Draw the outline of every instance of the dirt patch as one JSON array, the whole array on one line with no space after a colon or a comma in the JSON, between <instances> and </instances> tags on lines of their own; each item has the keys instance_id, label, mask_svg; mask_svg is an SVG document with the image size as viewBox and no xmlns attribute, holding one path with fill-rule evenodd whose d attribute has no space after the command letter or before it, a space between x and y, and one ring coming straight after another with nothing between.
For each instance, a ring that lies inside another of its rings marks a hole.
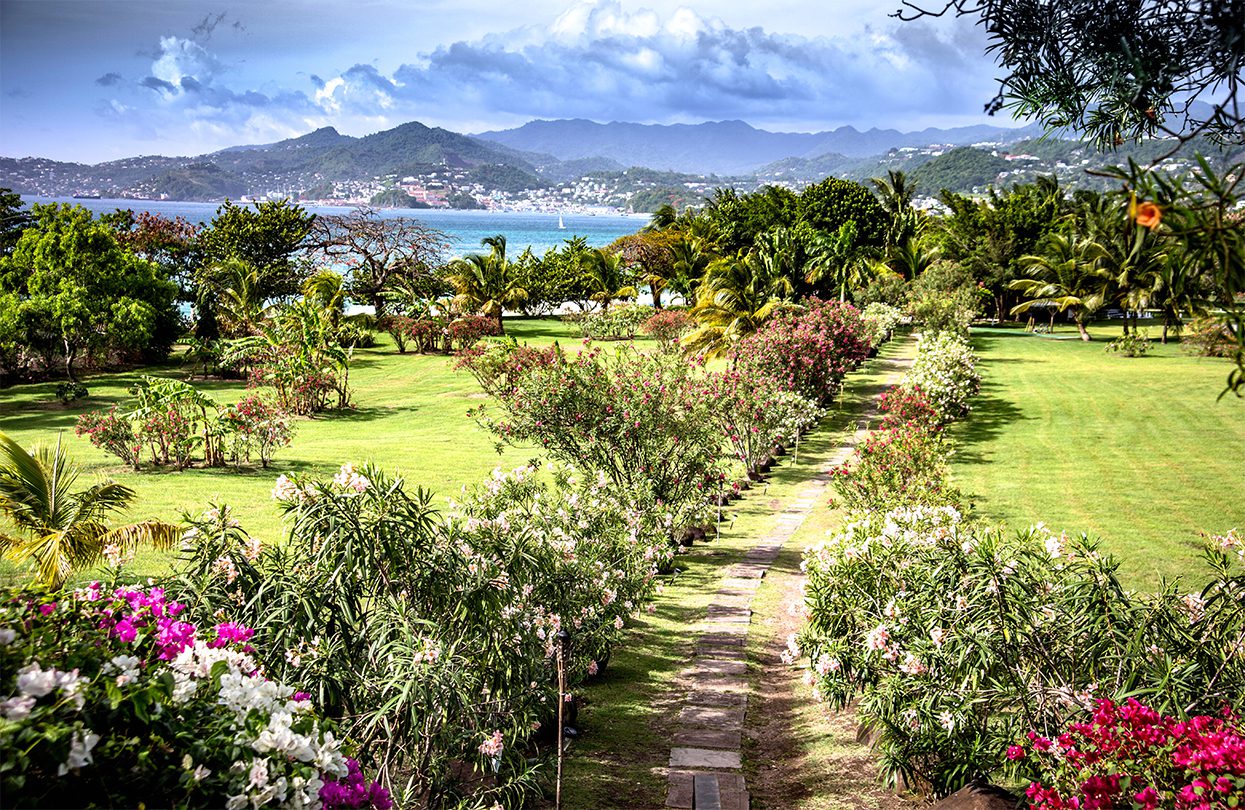
<instances>
[{"instance_id":1,"label":"dirt patch","mask_svg":"<svg viewBox=\"0 0 1245 810\"><path fill-rule=\"evenodd\" d=\"M784 664L780 657L789 634L797 632L801 619L787 608L800 600L798 552L788 547L770 569L766 587L777 588L780 597L753 603L763 611L753 614L753 630L764 627L764 644L751 650L755 668L744 731L745 760L748 764L747 782L753 808L817 810L868 808L872 810L909 810L922 804L897 795L881 785L872 750L856 741L858 721L854 711L833 712L812 701L808 688L802 684L799 671Z\"/></svg>"}]
</instances>

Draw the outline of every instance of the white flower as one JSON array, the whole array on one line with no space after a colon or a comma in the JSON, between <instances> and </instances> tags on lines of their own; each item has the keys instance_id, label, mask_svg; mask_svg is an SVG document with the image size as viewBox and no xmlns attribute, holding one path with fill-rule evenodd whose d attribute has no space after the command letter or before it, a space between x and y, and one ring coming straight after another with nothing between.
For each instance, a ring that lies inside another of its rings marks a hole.
<instances>
[{"instance_id":1,"label":"white flower","mask_svg":"<svg viewBox=\"0 0 1245 810\"><path fill-rule=\"evenodd\" d=\"M38 663L34 662L19 670L17 684L19 691L24 695L31 696L37 698L45 696L57 687L60 673L54 668L44 671Z\"/></svg>"},{"instance_id":2,"label":"white flower","mask_svg":"<svg viewBox=\"0 0 1245 810\"><path fill-rule=\"evenodd\" d=\"M867 650L874 651L879 651L886 648L890 639L890 635L884 626L878 626L866 634L865 642Z\"/></svg>"},{"instance_id":3,"label":"white flower","mask_svg":"<svg viewBox=\"0 0 1245 810\"><path fill-rule=\"evenodd\" d=\"M249 798L244 794L232 796L226 801L226 810L241 810L249 804Z\"/></svg>"},{"instance_id":4,"label":"white flower","mask_svg":"<svg viewBox=\"0 0 1245 810\"><path fill-rule=\"evenodd\" d=\"M11 628L0 628L0 646L6 646L12 643L15 639L17 635L16 631Z\"/></svg>"},{"instance_id":5,"label":"white flower","mask_svg":"<svg viewBox=\"0 0 1245 810\"><path fill-rule=\"evenodd\" d=\"M249 773L247 789L256 788L262 789L268 785L269 779L269 772L267 760L261 758L253 761Z\"/></svg>"},{"instance_id":6,"label":"white flower","mask_svg":"<svg viewBox=\"0 0 1245 810\"><path fill-rule=\"evenodd\" d=\"M91 751L99 741L100 737L89 730L79 730L74 733L71 743L71 748L66 762L59 766L58 775L66 775L70 769L79 769L93 762Z\"/></svg>"},{"instance_id":7,"label":"white flower","mask_svg":"<svg viewBox=\"0 0 1245 810\"><path fill-rule=\"evenodd\" d=\"M943 711L938 716L939 722L943 729L949 733L953 732L956 726L956 722L954 717L950 711Z\"/></svg>"},{"instance_id":8,"label":"white flower","mask_svg":"<svg viewBox=\"0 0 1245 810\"><path fill-rule=\"evenodd\" d=\"M193 770L192 775L196 782L201 782L209 776L211 775L212 771L203 765L199 765Z\"/></svg>"},{"instance_id":9,"label":"white flower","mask_svg":"<svg viewBox=\"0 0 1245 810\"><path fill-rule=\"evenodd\" d=\"M35 697L23 696L12 697L0 702L0 713L7 719L11 721L18 721L23 720L29 716L36 701Z\"/></svg>"}]
</instances>

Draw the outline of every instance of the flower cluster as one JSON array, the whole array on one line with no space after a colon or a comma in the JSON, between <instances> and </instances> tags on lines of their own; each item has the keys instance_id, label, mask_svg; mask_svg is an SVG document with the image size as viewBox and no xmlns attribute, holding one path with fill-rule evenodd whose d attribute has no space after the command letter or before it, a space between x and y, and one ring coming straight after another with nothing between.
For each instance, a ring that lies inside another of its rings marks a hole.
<instances>
[{"instance_id":1,"label":"flower cluster","mask_svg":"<svg viewBox=\"0 0 1245 810\"><path fill-rule=\"evenodd\" d=\"M1089 722L1073 722L1053 740L1031 731L1023 744L1009 747L1008 759L1024 762L1025 768L1041 776L1025 791L1031 807L1037 810L1094 810L1128 806L1149 810L1166 807L1196 810L1237 807L1245 800L1245 728L1235 714L1226 708L1220 716L1199 715L1183 720L1162 714L1131 697L1121 704L1105 699L1097 701Z\"/></svg>"},{"instance_id":2,"label":"flower cluster","mask_svg":"<svg viewBox=\"0 0 1245 810\"><path fill-rule=\"evenodd\" d=\"M677 348L679 340L693 328L693 322L689 315L684 310L662 309L651 315L640 327L640 331L658 342L661 348L666 351L672 351Z\"/></svg>"},{"instance_id":3,"label":"flower cluster","mask_svg":"<svg viewBox=\"0 0 1245 810\"><path fill-rule=\"evenodd\" d=\"M654 315L654 308L635 304L623 304L584 314L572 320L581 337L593 340L614 340L631 339Z\"/></svg>"},{"instance_id":4,"label":"flower cluster","mask_svg":"<svg viewBox=\"0 0 1245 810\"><path fill-rule=\"evenodd\" d=\"M186 608L159 588L106 588L97 582L75 591L49 595L11 590L0 604L0 696L0 715L0 783L8 796L22 795L32 805L81 806L85 795L108 805L138 805L146 802L238 808L268 806L319 807L321 789L349 772L331 728L316 716L313 705L289 686L266 678L253 655L251 628L229 621L203 627L182 619ZM124 773L125 779L100 779L100 773Z\"/></svg>"},{"instance_id":5,"label":"flower cluster","mask_svg":"<svg viewBox=\"0 0 1245 810\"><path fill-rule=\"evenodd\" d=\"M967 338L952 332L939 332L922 336L919 342L915 359L903 382L903 387L918 388L940 414L945 422L968 414L970 399L979 392L981 380L976 367L976 359Z\"/></svg>"},{"instance_id":6,"label":"flower cluster","mask_svg":"<svg viewBox=\"0 0 1245 810\"><path fill-rule=\"evenodd\" d=\"M876 347L889 340L895 329L905 319L902 311L897 308L881 302L874 302L867 305L863 310L861 315L871 346Z\"/></svg>"}]
</instances>

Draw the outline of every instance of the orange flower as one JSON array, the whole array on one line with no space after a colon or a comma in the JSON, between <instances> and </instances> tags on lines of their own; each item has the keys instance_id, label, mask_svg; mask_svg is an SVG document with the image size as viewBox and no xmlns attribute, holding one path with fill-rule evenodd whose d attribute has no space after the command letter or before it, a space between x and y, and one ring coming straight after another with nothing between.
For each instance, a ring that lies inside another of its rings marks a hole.
<instances>
[{"instance_id":1,"label":"orange flower","mask_svg":"<svg viewBox=\"0 0 1245 810\"><path fill-rule=\"evenodd\" d=\"M1152 231L1158 228L1161 221L1162 215L1160 207L1156 204L1152 202L1143 202L1136 205L1134 213L1134 219L1138 226L1149 228Z\"/></svg>"}]
</instances>

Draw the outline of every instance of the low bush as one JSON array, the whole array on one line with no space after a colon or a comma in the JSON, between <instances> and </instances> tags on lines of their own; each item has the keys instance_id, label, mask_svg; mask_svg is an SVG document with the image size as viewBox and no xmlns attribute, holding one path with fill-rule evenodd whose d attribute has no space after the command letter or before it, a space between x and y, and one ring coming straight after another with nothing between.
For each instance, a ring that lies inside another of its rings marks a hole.
<instances>
[{"instance_id":1,"label":"low bush","mask_svg":"<svg viewBox=\"0 0 1245 810\"><path fill-rule=\"evenodd\" d=\"M1118 353L1125 357L1138 357L1143 356L1148 352L1151 342L1147 333L1134 331L1109 342L1104 350L1109 353Z\"/></svg>"},{"instance_id":2,"label":"low bush","mask_svg":"<svg viewBox=\"0 0 1245 810\"><path fill-rule=\"evenodd\" d=\"M250 628L233 622L188 622L182 605L166 598L161 588L104 587L97 582L76 591L52 593L7 590L0 597L0 693L10 695L0 701L0 782L7 802L29 807L143 806L282 807L391 807L387 792L363 780L357 764L345 758L332 724L322 720L308 694L261 674L252 643L260 643ZM362 798L356 805L338 800L346 795Z\"/></svg>"},{"instance_id":3,"label":"low bush","mask_svg":"<svg viewBox=\"0 0 1245 810\"><path fill-rule=\"evenodd\" d=\"M266 468L276 450L291 443L294 432L293 422L289 415L267 399L253 393L227 409L219 416L225 430L231 455L236 464L249 463L253 452L258 457L262 467Z\"/></svg>"},{"instance_id":4,"label":"low bush","mask_svg":"<svg viewBox=\"0 0 1245 810\"><path fill-rule=\"evenodd\" d=\"M882 416L878 429L885 430L908 426L932 432L942 431L943 426L941 416L919 386L914 385L909 387L897 386L890 388L878 398L878 409Z\"/></svg>"},{"instance_id":5,"label":"low bush","mask_svg":"<svg viewBox=\"0 0 1245 810\"><path fill-rule=\"evenodd\" d=\"M654 308L635 304L622 304L594 312L584 313L573 322L581 336L594 340L617 340L633 338L637 332L654 314Z\"/></svg>"},{"instance_id":6,"label":"low bush","mask_svg":"<svg viewBox=\"0 0 1245 810\"><path fill-rule=\"evenodd\" d=\"M287 514L290 533L283 543L260 544L219 509L196 521L173 588L193 616L248 623L269 642L253 653L270 677L296 679L356 738L380 771L396 784L410 780L406 800L415 805L519 806L538 786L546 749L534 732L554 726L558 702L556 667L561 656L572 687L600 671L633 614L642 609L657 587L656 570L671 558L665 515L629 505L602 475L575 481L564 469L539 476L532 467L493 475L484 485L472 489L442 517L429 506L430 495L374 468L345 465L331 481L278 479L273 495Z\"/></svg>"},{"instance_id":7,"label":"low bush","mask_svg":"<svg viewBox=\"0 0 1245 810\"><path fill-rule=\"evenodd\" d=\"M966 415L970 409L970 399L980 391L981 379L976 367L976 359L967 338L948 332L924 333L918 342L916 355L903 383L906 387L918 387L941 416L943 421L950 421Z\"/></svg>"},{"instance_id":8,"label":"low bush","mask_svg":"<svg viewBox=\"0 0 1245 810\"><path fill-rule=\"evenodd\" d=\"M913 422L902 422L888 429L871 431L858 445L849 459L829 472L842 507L854 514L887 510L905 505L958 506L961 501L960 493L950 484L947 463L951 452L948 440L940 433Z\"/></svg>"},{"instance_id":9,"label":"low bush","mask_svg":"<svg viewBox=\"0 0 1245 810\"><path fill-rule=\"evenodd\" d=\"M790 390L824 405L830 402L837 393L842 378L868 356L869 348L867 330L858 310L849 304L812 298L806 300L803 307L782 311L771 318L756 332L739 341L734 358L735 367L746 376L774 378Z\"/></svg>"},{"instance_id":10,"label":"low bush","mask_svg":"<svg viewBox=\"0 0 1245 810\"><path fill-rule=\"evenodd\" d=\"M890 339L896 327L903 321L904 315L900 309L881 302L875 302L867 305L860 314L865 327L870 345L876 348Z\"/></svg>"},{"instance_id":11,"label":"low bush","mask_svg":"<svg viewBox=\"0 0 1245 810\"><path fill-rule=\"evenodd\" d=\"M693 328L694 323L685 310L664 309L656 312L640 325L640 332L656 340L663 351L673 351L677 349L679 340Z\"/></svg>"},{"instance_id":12,"label":"low bush","mask_svg":"<svg viewBox=\"0 0 1245 810\"><path fill-rule=\"evenodd\" d=\"M55 393L56 398L64 405L68 405L78 400L89 396L89 391L83 384L76 382L70 381L60 383L56 386Z\"/></svg>"},{"instance_id":13,"label":"low bush","mask_svg":"<svg viewBox=\"0 0 1245 810\"><path fill-rule=\"evenodd\" d=\"M1237 341L1228 326L1221 320L1211 317L1204 317L1195 321L1182 333L1180 338L1182 349L1192 354L1205 357L1232 357L1237 349Z\"/></svg>"},{"instance_id":14,"label":"low bush","mask_svg":"<svg viewBox=\"0 0 1245 810\"><path fill-rule=\"evenodd\" d=\"M464 351L475 345L478 341L487 336L495 336L500 334L499 325L495 319L481 315L466 315L453 319L446 327L446 334L450 349L456 351Z\"/></svg>"},{"instance_id":15,"label":"low bush","mask_svg":"<svg viewBox=\"0 0 1245 810\"><path fill-rule=\"evenodd\" d=\"M757 480L763 465L771 456L778 445L797 440L800 434L816 424L826 413L817 403L785 388L778 382L767 377L749 376L733 370L708 376L707 385L708 412L723 436L728 449L743 465L749 477Z\"/></svg>"},{"instance_id":16,"label":"low bush","mask_svg":"<svg viewBox=\"0 0 1245 810\"><path fill-rule=\"evenodd\" d=\"M1117 563L1085 538L1070 538L1039 526L1013 535L970 527L953 508L916 507L869 513L805 553L807 626L793 643L794 653L808 655L809 676L821 698L840 708L856 700L862 720L876 735L882 770L889 778L945 795L974 780L1002 779L1016 774L1014 745L1030 731L1051 740L1098 700L1133 696L1165 712L1186 716L1218 712L1225 703L1239 709L1245 695L1245 661L1239 647L1245 632L1245 577L1232 570L1237 558L1233 537L1220 538L1206 553L1207 583L1199 593L1181 595L1173 584L1152 595L1126 591L1116 578Z\"/></svg>"},{"instance_id":17,"label":"low bush","mask_svg":"<svg viewBox=\"0 0 1245 810\"><path fill-rule=\"evenodd\" d=\"M1031 731L1024 743L1009 748L1007 757L1038 777L1025 792L1032 809L1132 807L1147 810L1170 807L1192 810L1239 807L1245 802L1245 724L1230 709L1217 716L1199 715L1183 719L1160 713L1131 697L1119 704L1109 699L1098 700L1090 720L1074 722L1053 740Z\"/></svg>"}]
</instances>

